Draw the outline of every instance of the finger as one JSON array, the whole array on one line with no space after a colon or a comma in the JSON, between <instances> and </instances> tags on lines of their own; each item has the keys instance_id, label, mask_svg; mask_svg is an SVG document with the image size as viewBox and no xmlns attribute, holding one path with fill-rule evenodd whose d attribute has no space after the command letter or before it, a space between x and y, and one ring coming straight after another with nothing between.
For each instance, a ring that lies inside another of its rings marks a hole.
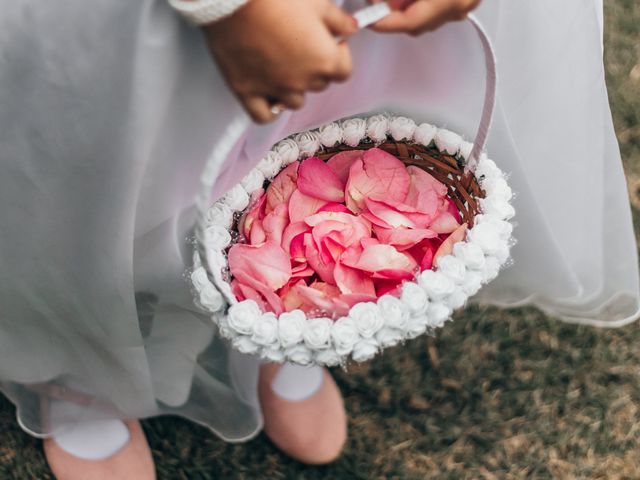
<instances>
[{"instance_id":1,"label":"finger","mask_svg":"<svg viewBox=\"0 0 640 480\"><path fill-rule=\"evenodd\" d=\"M327 8L324 14L324 20L327 27L335 37L345 37L353 34L358 31L358 27L357 22L354 17L344 11L332 3L328 3Z\"/></svg>"},{"instance_id":2,"label":"finger","mask_svg":"<svg viewBox=\"0 0 640 480\"><path fill-rule=\"evenodd\" d=\"M290 109L297 110L301 108L304 104L304 94L297 92L289 92L278 96L278 103L280 103L286 107Z\"/></svg>"},{"instance_id":3,"label":"finger","mask_svg":"<svg viewBox=\"0 0 640 480\"><path fill-rule=\"evenodd\" d=\"M328 87L329 83L329 79L328 79L324 77L317 77L315 78L314 78L310 81L308 86L308 90L316 92L319 92L324 90Z\"/></svg>"},{"instance_id":4,"label":"finger","mask_svg":"<svg viewBox=\"0 0 640 480\"><path fill-rule=\"evenodd\" d=\"M274 119L277 115L271 111L271 106L264 97L254 96L249 96L241 99L241 102L244 108L254 121L261 124L266 123Z\"/></svg>"},{"instance_id":5,"label":"finger","mask_svg":"<svg viewBox=\"0 0 640 480\"><path fill-rule=\"evenodd\" d=\"M334 71L330 78L334 81L342 82L347 80L351 75L353 67L352 60L349 47L346 43L342 43L337 46L338 52L337 59Z\"/></svg>"},{"instance_id":6,"label":"finger","mask_svg":"<svg viewBox=\"0 0 640 480\"><path fill-rule=\"evenodd\" d=\"M428 28L432 25L436 24L444 14L441 4L438 2L427 0L418 0L410 5L404 10L398 10L394 11L386 17L375 24L371 28L379 32L409 32L424 28Z\"/></svg>"}]
</instances>

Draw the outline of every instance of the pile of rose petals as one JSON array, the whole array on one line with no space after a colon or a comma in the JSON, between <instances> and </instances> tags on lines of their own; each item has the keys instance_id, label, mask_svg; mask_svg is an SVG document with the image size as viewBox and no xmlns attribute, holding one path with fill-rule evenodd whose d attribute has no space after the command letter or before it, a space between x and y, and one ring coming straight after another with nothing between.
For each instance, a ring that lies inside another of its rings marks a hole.
<instances>
[{"instance_id":1,"label":"pile of rose petals","mask_svg":"<svg viewBox=\"0 0 640 480\"><path fill-rule=\"evenodd\" d=\"M231 286L238 300L253 299L264 311L281 312L302 309L309 316L325 316L336 318L347 314L351 306L361 301L373 301L385 294L399 295L402 281L413 279L419 271L431 269L437 257L450 253L455 242L463 239L466 228L455 205L447 195L447 187L417 166L406 166L396 157L376 147L366 151L356 150L339 153L326 162L316 157L293 163L279 173L265 191L261 189L252 195L252 202L238 222L240 241L229 248L228 261L233 280Z\"/></svg>"}]
</instances>

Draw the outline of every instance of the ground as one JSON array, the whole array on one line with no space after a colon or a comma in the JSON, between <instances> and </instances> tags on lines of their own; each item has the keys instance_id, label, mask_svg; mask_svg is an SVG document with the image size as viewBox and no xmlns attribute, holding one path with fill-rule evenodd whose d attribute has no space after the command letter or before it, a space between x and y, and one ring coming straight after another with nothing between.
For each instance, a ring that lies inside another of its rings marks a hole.
<instances>
[{"instance_id":1,"label":"ground","mask_svg":"<svg viewBox=\"0 0 640 480\"><path fill-rule=\"evenodd\" d=\"M157 464L159 479L378 479L547 478L640 479L640 327L637 323L618 330L602 330L563 324L533 309L501 310L472 307L463 312L435 338L421 338L387 352L370 363L333 372L344 394L350 417L350 440L342 458L328 467L305 467L281 455L263 435L244 445L225 444L203 428L177 418L159 418L143 422ZM607 76L615 124L625 164L636 225L640 225L640 8L637 0L605 0L607 30L605 35ZM0 479L50 479L39 441L24 434L16 425L14 408L5 400L0 398Z\"/></svg>"}]
</instances>

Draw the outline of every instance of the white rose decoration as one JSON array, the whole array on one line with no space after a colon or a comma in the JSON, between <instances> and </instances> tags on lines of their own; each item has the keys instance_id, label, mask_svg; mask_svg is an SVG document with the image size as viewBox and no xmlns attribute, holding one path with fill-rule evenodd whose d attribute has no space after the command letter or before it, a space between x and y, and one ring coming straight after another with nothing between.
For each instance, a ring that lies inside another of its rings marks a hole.
<instances>
[{"instance_id":1,"label":"white rose decoration","mask_svg":"<svg viewBox=\"0 0 640 480\"><path fill-rule=\"evenodd\" d=\"M446 276L454 282L454 283L459 284L463 282L466 274L466 268L464 262L452 255L445 255L438 258L437 263L438 271Z\"/></svg>"},{"instance_id":2,"label":"white rose decoration","mask_svg":"<svg viewBox=\"0 0 640 480\"><path fill-rule=\"evenodd\" d=\"M230 328L231 328L237 332L247 335L253 333L253 324L260 319L262 313L257 303L252 300L244 300L231 306L230 307L227 316Z\"/></svg>"},{"instance_id":3,"label":"white rose decoration","mask_svg":"<svg viewBox=\"0 0 640 480\"><path fill-rule=\"evenodd\" d=\"M462 261L468 269L480 270L484 267L485 259L483 250L479 246L472 243L464 242L457 242L453 248L453 255Z\"/></svg>"},{"instance_id":4,"label":"white rose decoration","mask_svg":"<svg viewBox=\"0 0 640 480\"><path fill-rule=\"evenodd\" d=\"M494 254L494 256L498 261L500 264L504 264L508 259L510 255L510 250L509 245L505 244L500 247L502 248L496 250Z\"/></svg>"},{"instance_id":5,"label":"white rose decoration","mask_svg":"<svg viewBox=\"0 0 640 480\"><path fill-rule=\"evenodd\" d=\"M425 313L428 305L428 297L425 290L414 282L405 282L402 288L401 301L406 305L413 316L420 315Z\"/></svg>"},{"instance_id":6,"label":"white rose decoration","mask_svg":"<svg viewBox=\"0 0 640 480\"><path fill-rule=\"evenodd\" d=\"M299 148L301 156L308 157L313 156L318 150L320 147L320 140L317 133L311 131L307 131L296 135L294 138Z\"/></svg>"},{"instance_id":7,"label":"white rose decoration","mask_svg":"<svg viewBox=\"0 0 640 480\"><path fill-rule=\"evenodd\" d=\"M503 177L496 177L492 178L488 178L481 182L481 185L489 197L490 196L495 197L508 201L512 198L513 194L512 190L509 186L506 181Z\"/></svg>"},{"instance_id":8,"label":"white rose decoration","mask_svg":"<svg viewBox=\"0 0 640 480\"><path fill-rule=\"evenodd\" d=\"M374 142L379 144L387 140L387 134L389 126L389 121L385 115L374 115L367 119L366 131L366 135Z\"/></svg>"},{"instance_id":9,"label":"white rose decoration","mask_svg":"<svg viewBox=\"0 0 640 480\"><path fill-rule=\"evenodd\" d=\"M319 137L321 144L327 147L332 147L341 142L342 140L342 128L337 123L333 122L322 126L319 130Z\"/></svg>"},{"instance_id":10,"label":"white rose decoration","mask_svg":"<svg viewBox=\"0 0 640 480\"><path fill-rule=\"evenodd\" d=\"M307 321L306 327L303 333L303 336L305 343L310 349L315 350L324 349L329 347L331 342L331 328L333 324L332 320L325 318L312 318Z\"/></svg>"},{"instance_id":11,"label":"white rose decoration","mask_svg":"<svg viewBox=\"0 0 640 480\"><path fill-rule=\"evenodd\" d=\"M463 141L460 146L460 148L459 152L460 156L466 160L469 159L470 156L473 149L473 143L465 141Z\"/></svg>"},{"instance_id":12,"label":"white rose decoration","mask_svg":"<svg viewBox=\"0 0 640 480\"><path fill-rule=\"evenodd\" d=\"M395 346L403 340L404 336L404 331L394 328L384 327L376 333L375 337L376 339L382 347L388 347Z\"/></svg>"},{"instance_id":13,"label":"white rose decoration","mask_svg":"<svg viewBox=\"0 0 640 480\"><path fill-rule=\"evenodd\" d=\"M220 335L225 338L230 339L234 338L237 336L236 332L232 330L229 326L228 321L226 315L221 313L213 315L218 328Z\"/></svg>"},{"instance_id":14,"label":"white rose decoration","mask_svg":"<svg viewBox=\"0 0 640 480\"><path fill-rule=\"evenodd\" d=\"M464 306L468 298L468 297L463 290L457 290L449 296L446 300L447 306L454 310L458 309Z\"/></svg>"},{"instance_id":15,"label":"white rose decoration","mask_svg":"<svg viewBox=\"0 0 640 480\"><path fill-rule=\"evenodd\" d=\"M341 355L347 355L353 350L354 346L360 338L358 331L352 319L347 317L342 317L335 322L331 330L331 335L336 352Z\"/></svg>"},{"instance_id":16,"label":"white rose decoration","mask_svg":"<svg viewBox=\"0 0 640 480\"><path fill-rule=\"evenodd\" d=\"M235 211L242 211L248 206L250 199L249 195L239 183L230 190L225 194L223 198L223 202L230 208Z\"/></svg>"},{"instance_id":17,"label":"white rose decoration","mask_svg":"<svg viewBox=\"0 0 640 480\"><path fill-rule=\"evenodd\" d=\"M487 179L503 178L503 173L497 166L493 160L487 158L486 154L482 154L477 165L475 173L476 178L480 178L484 177L485 181Z\"/></svg>"},{"instance_id":18,"label":"white rose decoration","mask_svg":"<svg viewBox=\"0 0 640 480\"><path fill-rule=\"evenodd\" d=\"M397 329L403 329L410 316L410 313L407 306L399 299L391 295L386 294L380 297L377 302L386 326Z\"/></svg>"},{"instance_id":19,"label":"white rose decoration","mask_svg":"<svg viewBox=\"0 0 640 480\"><path fill-rule=\"evenodd\" d=\"M344 142L348 145L354 147L358 145L364 137L366 133L366 123L363 119L359 118L352 118L346 120L342 122L343 135Z\"/></svg>"},{"instance_id":20,"label":"white rose decoration","mask_svg":"<svg viewBox=\"0 0 640 480\"><path fill-rule=\"evenodd\" d=\"M278 323L279 324L278 333L282 346L286 348L295 345L303 340L303 334L306 324L306 315L300 310L294 310L290 312L285 312L280 315Z\"/></svg>"},{"instance_id":21,"label":"white rose decoration","mask_svg":"<svg viewBox=\"0 0 640 480\"><path fill-rule=\"evenodd\" d=\"M206 218L207 224L212 224L219 225L225 228L230 228L233 223L233 211L228 206L221 202L217 202L211 206L207 212Z\"/></svg>"},{"instance_id":22,"label":"white rose decoration","mask_svg":"<svg viewBox=\"0 0 640 480\"><path fill-rule=\"evenodd\" d=\"M220 225L208 225L205 230L205 240L207 247L217 250L222 250L229 246L232 240L230 233L227 229Z\"/></svg>"},{"instance_id":23,"label":"white rose decoration","mask_svg":"<svg viewBox=\"0 0 640 480\"><path fill-rule=\"evenodd\" d=\"M429 326L429 319L426 313L424 314L411 317L406 327L406 334L407 338L411 339L416 338L426 332Z\"/></svg>"},{"instance_id":24,"label":"white rose decoration","mask_svg":"<svg viewBox=\"0 0 640 480\"><path fill-rule=\"evenodd\" d=\"M480 204L481 208L484 213L494 215L505 220L511 219L515 214L515 210L512 205L511 206L507 200L494 196L487 196L486 198L480 199Z\"/></svg>"},{"instance_id":25,"label":"white rose decoration","mask_svg":"<svg viewBox=\"0 0 640 480\"><path fill-rule=\"evenodd\" d=\"M221 294L211 283L207 283L200 289L199 294L199 301L202 306L208 311L215 312L219 310L223 307L225 303L223 298Z\"/></svg>"},{"instance_id":26,"label":"white rose decoration","mask_svg":"<svg viewBox=\"0 0 640 480\"><path fill-rule=\"evenodd\" d=\"M315 358L318 363L323 365L330 366L336 366L340 364L342 360L342 358L335 350L331 349L325 349L317 352Z\"/></svg>"},{"instance_id":27,"label":"white rose decoration","mask_svg":"<svg viewBox=\"0 0 640 480\"><path fill-rule=\"evenodd\" d=\"M200 266L200 267L194 269L190 276L191 281L194 287L199 291L208 285L212 285L208 278L206 271L204 267Z\"/></svg>"},{"instance_id":28,"label":"white rose decoration","mask_svg":"<svg viewBox=\"0 0 640 480\"><path fill-rule=\"evenodd\" d=\"M235 348L242 353L247 354L254 354L258 352L259 346L252 341L249 337L245 336L240 336L233 339L232 343Z\"/></svg>"},{"instance_id":29,"label":"white rose decoration","mask_svg":"<svg viewBox=\"0 0 640 480\"><path fill-rule=\"evenodd\" d=\"M500 268L500 262L494 257L487 257L485 265L482 272L484 281L489 282L496 278L498 276Z\"/></svg>"},{"instance_id":30,"label":"white rose decoration","mask_svg":"<svg viewBox=\"0 0 640 480\"><path fill-rule=\"evenodd\" d=\"M405 140L406 139L410 140L413 136L416 129L416 125L413 120L402 116L392 118L389 125L389 130L393 138L397 141Z\"/></svg>"},{"instance_id":31,"label":"white rose decoration","mask_svg":"<svg viewBox=\"0 0 640 480\"><path fill-rule=\"evenodd\" d=\"M288 138L283 140L277 144L273 150L277 154L280 159L281 167L287 166L295 161L299 159L300 152L299 148L296 142L292 139Z\"/></svg>"},{"instance_id":32,"label":"white rose decoration","mask_svg":"<svg viewBox=\"0 0 640 480\"><path fill-rule=\"evenodd\" d=\"M427 123L423 123L417 127L414 132L414 141L422 145L427 146L434 140L435 136L438 131L437 127L434 126Z\"/></svg>"},{"instance_id":33,"label":"white rose decoration","mask_svg":"<svg viewBox=\"0 0 640 480\"><path fill-rule=\"evenodd\" d=\"M430 324L434 327L441 327L452 314L452 309L448 306L442 303L439 302L430 304L428 312L428 316Z\"/></svg>"},{"instance_id":34,"label":"white rose decoration","mask_svg":"<svg viewBox=\"0 0 640 480\"><path fill-rule=\"evenodd\" d=\"M272 346L278 342L278 320L274 313L269 312L263 314L253 325L253 329L252 340L257 344L265 346Z\"/></svg>"},{"instance_id":35,"label":"white rose decoration","mask_svg":"<svg viewBox=\"0 0 640 480\"><path fill-rule=\"evenodd\" d=\"M285 352L286 357L293 362L302 365L307 365L312 362L313 354L304 344L299 344L289 348Z\"/></svg>"},{"instance_id":36,"label":"white rose decoration","mask_svg":"<svg viewBox=\"0 0 640 480\"><path fill-rule=\"evenodd\" d=\"M372 338L375 334L384 324L384 320L379 306L372 302L361 302L352 307L349 313L349 317L352 318L357 329L361 336L365 338Z\"/></svg>"},{"instance_id":37,"label":"white rose decoration","mask_svg":"<svg viewBox=\"0 0 640 480\"><path fill-rule=\"evenodd\" d=\"M469 271L466 276L465 281L462 285L462 289L465 294L470 297L476 294L480 289L482 285L483 276L480 272L476 271Z\"/></svg>"},{"instance_id":38,"label":"white rose decoration","mask_svg":"<svg viewBox=\"0 0 640 480\"><path fill-rule=\"evenodd\" d=\"M513 231L513 225L508 221L502 220L498 217L494 215L486 214L482 214L476 216L475 220L477 225L483 224L487 224L491 225L498 233L500 237L504 240L508 240L511 236Z\"/></svg>"},{"instance_id":39,"label":"white rose decoration","mask_svg":"<svg viewBox=\"0 0 640 480\"><path fill-rule=\"evenodd\" d=\"M419 283L425 291L431 300L439 300L451 294L455 289L455 285L453 281L442 273L431 270L424 270L419 276Z\"/></svg>"},{"instance_id":40,"label":"white rose decoration","mask_svg":"<svg viewBox=\"0 0 640 480\"><path fill-rule=\"evenodd\" d=\"M368 338L361 340L355 345L352 356L354 360L358 362L362 362L370 359L375 356L379 349L379 345L375 339Z\"/></svg>"},{"instance_id":41,"label":"white rose decoration","mask_svg":"<svg viewBox=\"0 0 640 480\"><path fill-rule=\"evenodd\" d=\"M271 150L263 159L262 158L256 167L257 171L258 170L263 174L266 179L270 180L274 177L279 173L283 166L283 162L279 154Z\"/></svg>"},{"instance_id":42,"label":"white rose decoration","mask_svg":"<svg viewBox=\"0 0 640 480\"><path fill-rule=\"evenodd\" d=\"M261 357L266 360L271 362L278 363L282 363L285 359L285 355L283 351L279 349L264 349L261 353Z\"/></svg>"},{"instance_id":43,"label":"white rose decoration","mask_svg":"<svg viewBox=\"0 0 640 480\"><path fill-rule=\"evenodd\" d=\"M439 129L435 136L434 140L437 148L442 152L445 152L451 155L457 154L463 141L461 137L457 134L448 130L444 129Z\"/></svg>"},{"instance_id":44,"label":"white rose decoration","mask_svg":"<svg viewBox=\"0 0 640 480\"><path fill-rule=\"evenodd\" d=\"M264 182L265 178L264 174L256 168L250 171L241 181L240 183L245 190L249 193L249 195L263 187Z\"/></svg>"},{"instance_id":45,"label":"white rose decoration","mask_svg":"<svg viewBox=\"0 0 640 480\"><path fill-rule=\"evenodd\" d=\"M484 223L477 224L471 229L468 232L468 238L469 242L478 246L487 255L492 255L504 245L504 241L501 237L496 225L492 222L482 222Z\"/></svg>"}]
</instances>

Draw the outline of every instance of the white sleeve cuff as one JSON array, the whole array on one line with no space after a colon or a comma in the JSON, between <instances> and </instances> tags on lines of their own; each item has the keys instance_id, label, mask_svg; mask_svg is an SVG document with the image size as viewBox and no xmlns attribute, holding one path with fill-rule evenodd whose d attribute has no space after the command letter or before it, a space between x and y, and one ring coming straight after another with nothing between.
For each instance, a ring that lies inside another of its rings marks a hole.
<instances>
[{"instance_id":1,"label":"white sleeve cuff","mask_svg":"<svg viewBox=\"0 0 640 480\"><path fill-rule=\"evenodd\" d=\"M230 15L238 9L248 2L248 0L168 0L171 7L177 11L190 22L196 25L203 25L211 23Z\"/></svg>"}]
</instances>

